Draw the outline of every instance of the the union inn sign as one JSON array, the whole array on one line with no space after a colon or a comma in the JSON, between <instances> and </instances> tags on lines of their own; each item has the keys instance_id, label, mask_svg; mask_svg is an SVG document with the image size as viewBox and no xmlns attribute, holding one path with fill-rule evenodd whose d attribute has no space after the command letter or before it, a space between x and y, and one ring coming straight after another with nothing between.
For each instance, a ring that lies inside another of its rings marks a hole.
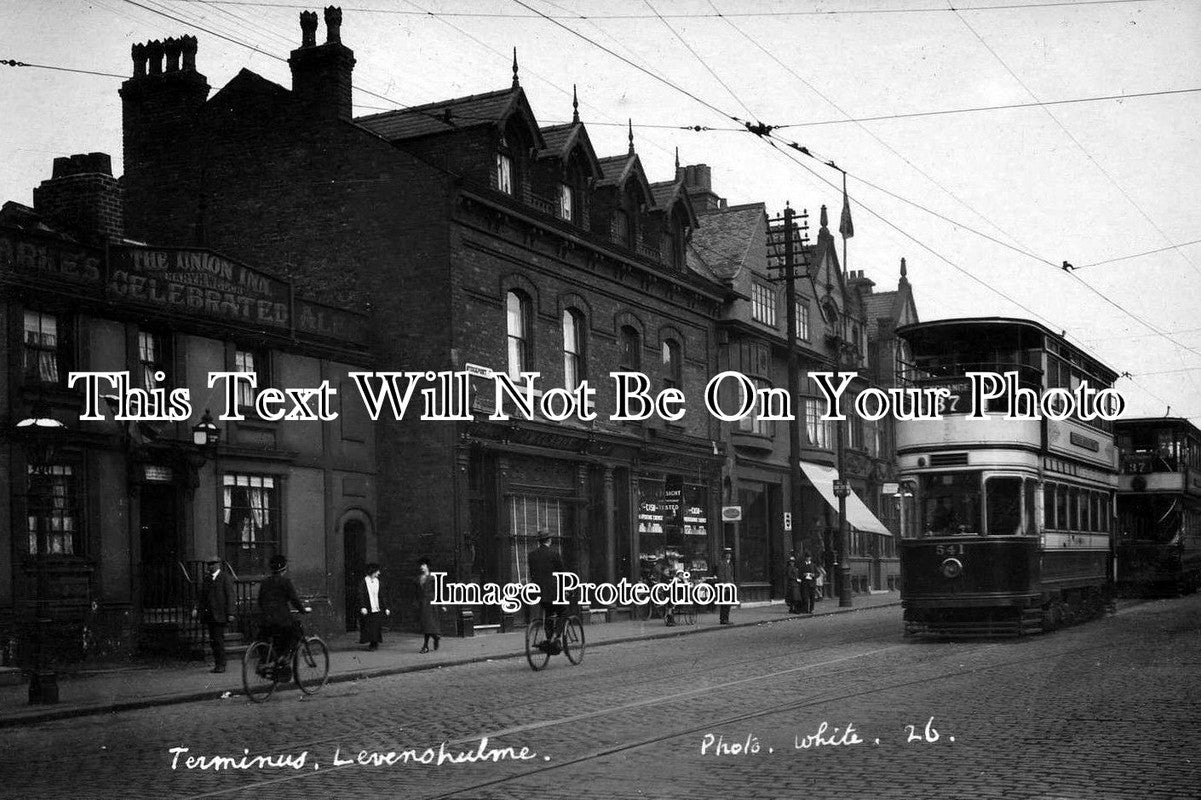
<instances>
[{"instance_id":1,"label":"the union inn sign","mask_svg":"<svg viewBox=\"0 0 1201 800\"><path fill-rule=\"evenodd\" d=\"M38 237L21 232L0 230L0 277L7 272L24 281L71 289L82 295L148 307L166 313L195 317L258 329L274 329L281 333L297 332L361 344L366 342L366 317L294 296L291 285L270 275L207 250L124 246L112 246L106 251Z\"/></svg>"}]
</instances>

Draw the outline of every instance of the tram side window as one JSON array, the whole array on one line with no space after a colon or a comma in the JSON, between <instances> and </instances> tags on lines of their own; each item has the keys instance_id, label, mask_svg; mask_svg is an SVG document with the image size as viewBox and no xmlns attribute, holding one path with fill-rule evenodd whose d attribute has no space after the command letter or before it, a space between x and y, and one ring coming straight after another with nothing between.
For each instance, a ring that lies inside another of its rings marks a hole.
<instances>
[{"instance_id":1,"label":"tram side window","mask_svg":"<svg viewBox=\"0 0 1201 800\"><path fill-rule=\"evenodd\" d=\"M942 535L976 533L980 532L981 506L980 476L978 472L961 472L957 473L926 475L922 476L921 495L923 529L926 535Z\"/></svg>"},{"instance_id":2,"label":"tram side window","mask_svg":"<svg viewBox=\"0 0 1201 800\"><path fill-rule=\"evenodd\" d=\"M1015 477L990 477L985 483L988 535L1007 536L1022 534L1022 513L1021 509L1022 479Z\"/></svg>"},{"instance_id":3,"label":"tram side window","mask_svg":"<svg viewBox=\"0 0 1201 800\"><path fill-rule=\"evenodd\" d=\"M1056 521L1056 530L1067 530L1069 527L1068 514L1068 490L1066 486L1058 485L1055 495Z\"/></svg>"},{"instance_id":4,"label":"tram side window","mask_svg":"<svg viewBox=\"0 0 1201 800\"><path fill-rule=\"evenodd\" d=\"M1024 490L1024 504L1025 512L1024 516L1025 526L1023 533L1030 535L1036 534L1038 530L1036 500L1038 489L1037 481L1033 479L1025 479L1023 484Z\"/></svg>"},{"instance_id":5,"label":"tram side window","mask_svg":"<svg viewBox=\"0 0 1201 800\"><path fill-rule=\"evenodd\" d=\"M1055 516L1056 508L1056 495L1057 485L1049 482L1044 485L1043 494L1043 504L1044 516L1043 525L1044 529L1051 530L1056 529L1056 520Z\"/></svg>"}]
</instances>

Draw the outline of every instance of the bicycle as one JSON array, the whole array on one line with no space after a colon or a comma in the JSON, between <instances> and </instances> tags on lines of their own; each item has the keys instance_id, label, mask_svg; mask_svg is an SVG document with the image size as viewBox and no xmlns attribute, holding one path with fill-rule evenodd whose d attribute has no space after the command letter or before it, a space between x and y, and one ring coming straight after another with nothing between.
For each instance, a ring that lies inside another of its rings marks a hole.
<instances>
[{"instance_id":1,"label":"bicycle","mask_svg":"<svg viewBox=\"0 0 1201 800\"><path fill-rule=\"evenodd\" d=\"M544 669L552 655L561 652L566 655L571 664L578 665L583 661L585 649L585 636L581 617L578 611L574 610L567 614L556 615L554 622L555 629L552 638L547 642L545 623L541 617L530 622L526 629L525 640L527 660L532 670L537 671Z\"/></svg>"},{"instance_id":2,"label":"bicycle","mask_svg":"<svg viewBox=\"0 0 1201 800\"><path fill-rule=\"evenodd\" d=\"M253 641L244 654L242 665L242 675L244 688L249 699L257 703L265 702L272 695L279 683L293 680L304 695L313 695L325 685L329 672L329 649L319 636L306 636L302 633L300 639L294 643L282 659L277 654L273 639Z\"/></svg>"}]
</instances>

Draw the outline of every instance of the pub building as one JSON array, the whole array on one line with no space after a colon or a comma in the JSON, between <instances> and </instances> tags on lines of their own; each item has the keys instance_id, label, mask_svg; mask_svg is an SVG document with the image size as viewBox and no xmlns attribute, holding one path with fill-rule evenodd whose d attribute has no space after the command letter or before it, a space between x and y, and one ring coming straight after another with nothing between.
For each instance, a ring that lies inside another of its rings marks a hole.
<instances>
[{"instance_id":1,"label":"pub building","mask_svg":"<svg viewBox=\"0 0 1201 800\"><path fill-rule=\"evenodd\" d=\"M723 543L717 520L725 458L722 427L703 407L703 390L716 365L715 322L732 289L686 262L687 243L699 224L680 169L667 181L651 182L636 151L632 129L624 153L598 156L574 101L571 123L541 126L523 91L516 56L510 83L495 91L355 118L352 105L353 52L342 43L342 10L324 9L324 42L318 44L318 14L300 14L300 45L290 56L290 89L244 69L211 96L191 37L133 46L133 74L121 87L129 235L182 247L200 244L288 277L300 292L317 292L371 314L374 362L387 370L541 373L537 390L587 381L596 389L597 421L490 420L492 395L476 392L473 422L382 418L373 428L379 474L379 559L393 575L412 575L424 555L454 580L502 583L527 579L527 555L539 530L549 531L569 566L592 582L636 579L667 563L707 576ZM619 370L645 372L655 391L678 386L690 400L682 421L611 422L615 390L608 373ZM515 623L495 608L476 608L458 618L460 632Z\"/></svg>"},{"instance_id":2,"label":"pub building","mask_svg":"<svg viewBox=\"0 0 1201 800\"><path fill-rule=\"evenodd\" d=\"M345 581L378 552L374 440L357 398L332 422L260 419L252 407L257 390L242 386L236 398L245 420L222 422L222 392L208 387L209 372L254 372L259 388L319 386L326 379L346 396L348 371L370 366L365 316L304 298L287 280L206 247L162 247L125 236L122 190L104 153L55 158L52 177L35 189L33 207L9 201L0 210L0 420L0 634L5 664L28 665L40 629L46 664L129 655L139 648L195 653L203 644L202 626L191 615L206 562L215 553L236 581L239 618L235 633L248 633L256 587L274 554L287 555L298 591L312 599L316 614L307 624L316 631L343 630L353 615L342 592ZM117 389L100 380L99 420L87 421L82 383L69 389L68 374L81 371L128 372L129 389L153 393L189 389L193 413L181 421L117 421Z\"/></svg>"}]
</instances>

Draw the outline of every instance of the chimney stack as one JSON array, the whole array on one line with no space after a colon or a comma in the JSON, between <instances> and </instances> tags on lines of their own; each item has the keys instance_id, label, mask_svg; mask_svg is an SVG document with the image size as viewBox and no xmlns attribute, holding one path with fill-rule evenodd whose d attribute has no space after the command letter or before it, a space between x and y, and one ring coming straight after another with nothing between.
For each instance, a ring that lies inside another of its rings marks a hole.
<instances>
[{"instance_id":1,"label":"chimney stack","mask_svg":"<svg viewBox=\"0 0 1201 800\"><path fill-rule=\"evenodd\" d=\"M288 62L291 68L293 94L306 108L308 114L314 118L351 120L353 115L352 100L352 75L355 62L353 51L341 44L342 10L338 7L331 6L324 9L324 19L326 27L326 42L320 46L316 44L317 14L306 10L299 15L302 37L301 46L292 52Z\"/></svg>"},{"instance_id":2,"label":"chimney stack","mask_svg":"<svg viewBox=\"0 0 1201 800\"><path fill-rule=\"evenodd\" d=\"M677 167L677 179L683 178L685 190L693 204L699 212L717 210L725 207L725 201L712 190L711 168L706 163Z\"/></svg>"},{"instance_id":3,"label":"chimney stack","mask_svg":"<svg viewBox=\"0 0 1201 800\"><path fill-rule=\"evenodd\" d=\"M54 158L52 177L33 190L34 208L45 220L91 244L101 244L107 241L118 241L123 238L123 199L121 186L112 174L111 158L108 154L97 152Z\"/></svg>"},{"instance_id":4,"label":"chimney stack","mask_svg":"<svg viewBox=\"0 0 1201 800\"><path fill-rule=\"evenodd\" d=\"M186 165L190 160L190 138L196 127L196 117L204 105L210 90L206 77L196 70L197 39L186 35L136 44L131 47L132 75L120 88L123 116L124 175L122 179L125 202L124 225L126 234L133 238L168 243L192 244L192 239L183 218L192 219L193 215L181 214L167 195L172 193L185 202L193 189Z\"/></svg>"}]
</instances>

